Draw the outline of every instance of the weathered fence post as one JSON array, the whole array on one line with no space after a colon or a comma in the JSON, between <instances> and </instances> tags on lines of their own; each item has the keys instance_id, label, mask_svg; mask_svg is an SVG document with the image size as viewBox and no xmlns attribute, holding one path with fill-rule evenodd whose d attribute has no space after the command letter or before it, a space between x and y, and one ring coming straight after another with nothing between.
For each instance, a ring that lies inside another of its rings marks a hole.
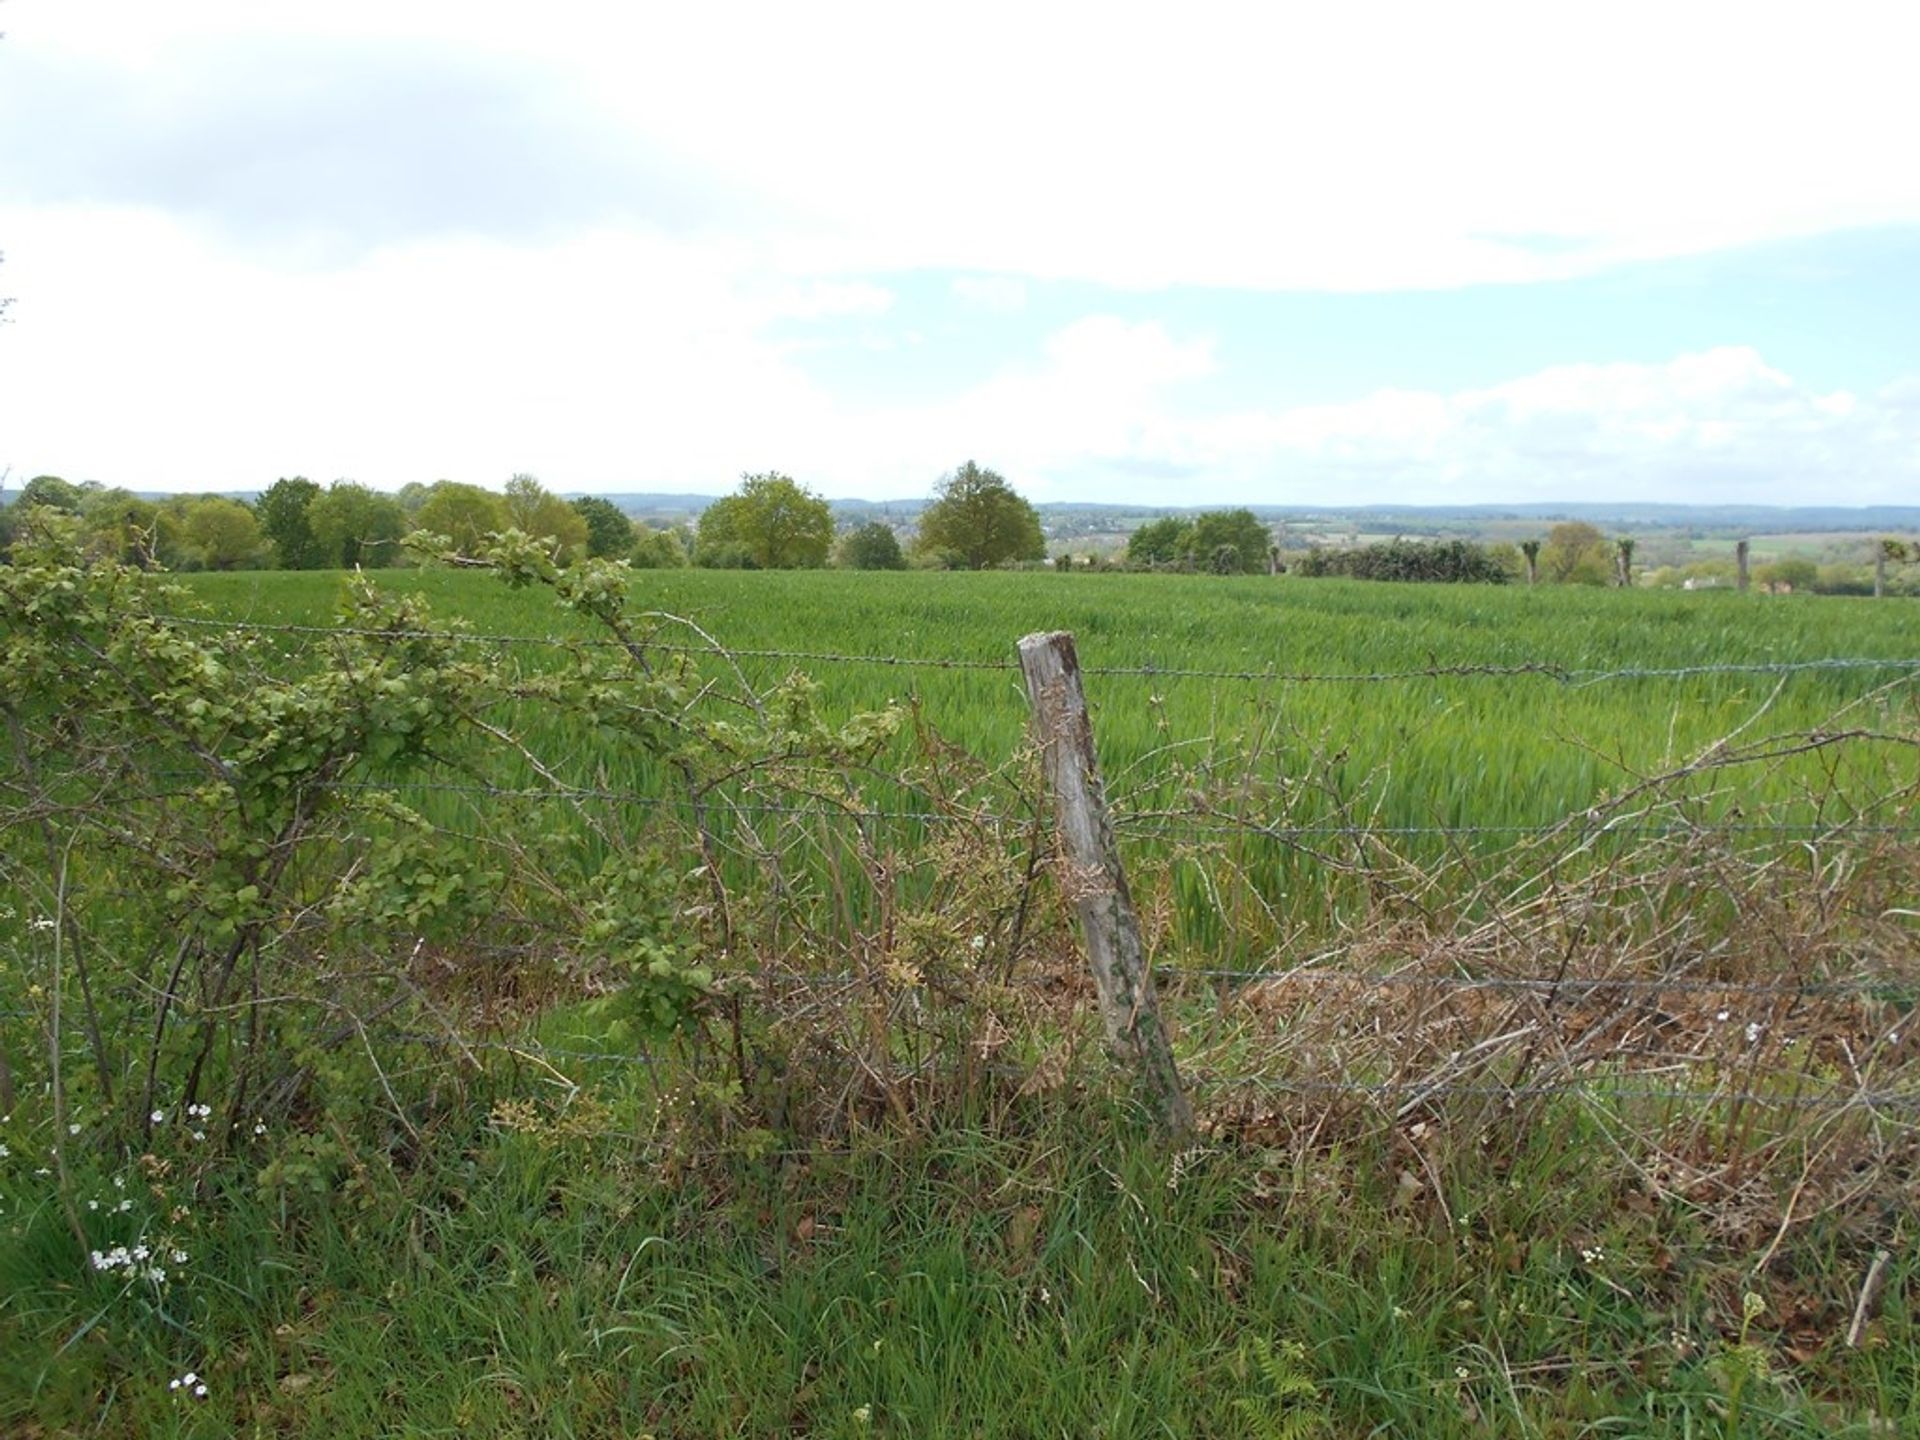
<instances>
[{"instance_id":1,"label":"weathered fence post","mask_svg":"<svg viewBox=\"0 0 1920 1440\"><path fill-rule=\"evenodd\" d=\"M1192 1130L1193 1120L1160 1014L1137 918L1120 861L1100 774L1072 636L1064 632L1028 634L1017 646L1032 710L1033 731L1042 748L1043 765L1054 796L1065 892L1079 915L1109 1047L1117 1061L1129 1068L1163 1130L1180 1136Z\"/></svg>"},{"instance_id":2,"label":"weathered fence post","mask_svg":"<svg viewBox=\"0 0 1920 1440\"><path fill-rule=\"evenodd\" d=\"M1883 542L1876 546L1874 559L1873 598L1884 598L1886 573L1887 545Z\"/></svg>"},{"instance_id":3,"label":"weathered fence post","mask_svg":"<svg viewBox=\"0 0 1920 1440\"><path fill-rule=\"evenodd\" d=\"M1736 560L1738 590L1743 593L1748 591L1750 582L1749 565L1750 541L1742 538L1736 544L1735 556Z\"/></svg>"}]
</instances>

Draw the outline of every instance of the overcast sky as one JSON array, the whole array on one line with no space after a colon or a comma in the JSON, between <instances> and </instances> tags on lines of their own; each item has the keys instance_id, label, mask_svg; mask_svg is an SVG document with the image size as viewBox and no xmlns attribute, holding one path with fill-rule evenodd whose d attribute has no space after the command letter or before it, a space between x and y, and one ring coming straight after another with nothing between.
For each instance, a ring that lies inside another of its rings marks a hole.
<instances>
[{"instance_id":1,"label":"overcast sky","mask_svg":"<svg viewBox=\"0 0 1920 1440\"><path fill-rule=\"evenodd\" d=\"M779 468L829 496L914 497L967 457L998 469L1032 498L1187 504L1639 499L1855 504L1920 501L1920 88L1912 77L1920 14L1913 4L1562 4L808 5L10 0L0 7L0 293L17 297L0 337L0 467L144 489L254 489L291 473L391 487L445 477L496 486L524 470L562 491L729 490L741 472Z\"/></svg>"}]
</instances>

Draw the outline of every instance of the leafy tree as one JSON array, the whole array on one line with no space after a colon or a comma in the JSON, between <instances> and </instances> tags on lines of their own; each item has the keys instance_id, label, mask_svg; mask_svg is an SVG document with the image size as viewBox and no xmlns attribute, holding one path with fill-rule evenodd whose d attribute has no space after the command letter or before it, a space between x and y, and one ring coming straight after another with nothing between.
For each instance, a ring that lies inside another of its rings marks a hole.
<instances>
[{"instance_id":1,"label":"leafy tree","mask_svg":"<svg viewBox=\"0 0 1920 1440\"><path fill-rule=\"evenodd\" d=\"M718 568L815 568L824 564L832 544L833 526L831 511L826 501L782 473L744 474L738 491L711 504L700 518L696 562Z\"/></svg>"},{"instance_id":2,"label":"leafy tree","mask_svg":"<svg viewBox=\"0 0 1920 1440\"><path fill-rule=\"evenodd\" d=\"M684 568L689 562L689 549L681 532L674 529L655 530L637 521L634 526L634 538L629 557L630 564L637 569L669 569Z\"/></svg>"},{"instance_id":3,"label":"leafy tree","mask_svg":"<svg viewBox=\"0 0 1920 1440\"><path fill-rule=\"evenodd\" d=\"M1267 528L1246 508L1229 511L1204 513L1196 517L1184 542L1186 552L1196 567L1218 573L1263 573L1267 567L1271 536Z\"/></svg>"},{"instance_id":4,"label":"leafy tree","mask_svg":"<svg viewBox=\"0 0 1920 1440\"><path fill-rule=\"evenodd\" d=\"M513 476L506 484L504 498L511 526L549 543L558 563L567 564L585 552L588 541L588 528L584 517L568 503L546 490L533 475L521 473Z\"/></svg>"},{"instance_id":5,"label":"leafy tree","mask_svg":"<svg viewBox=\"0 0 1920 1440\"><path fill-rule=\"evenodd\" d=\"M83 495L83 488L54 475L40 475L32 478L23 486L15 503L22 507L38 505L46 506L71 514L79 514Z\"/></svg>"},{"instance_id":6,"label":"leafy tree","mask_svg":"<svg viewBox=\"0 0 1920 1440\"><path fill-rule=\"evenodd\" d=\"M279 568L293 570L323 569L328 559L326 549L314 532L309 517L309 507L322 490L315 482L298 476L279 479L258 498L255 511L262 529L272 543Z\"/></svg>"},{"instance_id":7,"label":"leafy tree","mask_svg":"<svg viewBox=\"0 0 1920 1440\"><path fill-rule=\"evenodd\" d=\"M1551 528L1541 552L1541 560L1549 579L1556 583L1606 584L1612 570L1610 548L1602 531L1587 522L1570 521L1556 524Z\"/></svg>"},{"instance_id":8,"label":"leafy tree","mask_svg":"<svg viewBox=\"0 0 1920 1440\"><path fill-rule=\"evenodd\" d=\"M159 533L159 506L123 488L98 489L83 495L81 510L83 546L90 557L147 569L156 562Z\"/></svg>"},{"instance_id":9,"label":"leafy tree","mask_svg":"<svg viewBox=\"0 0 1920 1440\"><path fill-rule=\"evenodd\" d=\"M431 487L419 481L409 481L396 492L395 497L407 517L415 517L431 494Z\"/></svg>"},{"instance_id":10,"label":"leafy tree","mask_svg":"<svg viewBox=\"0 0 1920 1440\"><path fill-rule=\"evenodd\" d=\"M1189 553L1187 542L1192 529L1192 522L1182 517L1170 516L1139 526L1128 539L1127 563L1142 568L1171 565Z\"/></svg>"},{"instance_id":11,"label":"leafy tree","mask_svg":"<svg viewBox=\"0 0 1920 1440\"><path fill-rule=\"evenodd\" d=\"M1813 560L1802 557L1788 557L1757 566L1754 573L1755 581L1770 591L1806 592L1814 589L1818 578L1819 568Z\"/></svg>"},{"instance_id":12,"label":"leafy tree","mask_svg":"<svg viewBox=\"0 0 1920 1440\"><path fill-rule=\"evenodd\" d=\"M635 535L630 518L609 500L598 496L582 496L568 503L584 519L587 529L586 553L593 558L619 558L628 555L634 545Z\"/></svg>"},{"instance_id":13,"label":"leafy tree","mask_svg":"<svg viewBox=\"0 0 1920 1440\"><path fill-rule=\"evenodd\" d=\"M308 508L309 527L325 551L327 565L348 568L380 568L392 565L399 557L399 541L407 526L404 513L396 499L353 481L339 480L312 500Z\"/></svg>"},{"instance_id":14,"label":"leafy tree","mask_svg":"<svg viewBox=\"0 0 1920 1440\"><path fill-rule=\"evenodd\" d=\"M487 538L508 529L511 523L507 505L501 496L478 486L441 479L432 486L414 518L414 524L419 530L446 537L457 554L470 558L478 555L482 544Z\"/></svg>"},{"instance_id":15,"label":"leafy tree","mask_svg":"<svg viewBox=\"0 0 1920 1440\"><path fill-rule=\"evenodd\" d=\"M898 570L906 568L906 561L895 531L890 525L878 520L868 522L849 533L840 544L840 561L843 567L858 570Z\"/></svg>"},{"instance_id":16,"label":"leafy tree","mask_svg":"<svg viewBox=\"0 0 1920 1440\"><path fill-rule=\"evenodd\" d=\"M228 570L260 568L270 554L270 542L251 509L241 502L222 496L206 496L180 500L176 568L187 570Z\"/></svg>"},{"instance_id":17,"label":"leafy tree","mask_svg":"<svg viewBox=\"0 0 1920 1440\"><path fill-rule=\"evenodd\" d=\"M1039 560L1045 557L1045 541L1037 513L1001 476L970 461L940 480L936 488L938 499L921 515L916 549L931 552L951 550L961 557L966 568L978 569L1012 560Z\"/></svg>"}]
</instances>

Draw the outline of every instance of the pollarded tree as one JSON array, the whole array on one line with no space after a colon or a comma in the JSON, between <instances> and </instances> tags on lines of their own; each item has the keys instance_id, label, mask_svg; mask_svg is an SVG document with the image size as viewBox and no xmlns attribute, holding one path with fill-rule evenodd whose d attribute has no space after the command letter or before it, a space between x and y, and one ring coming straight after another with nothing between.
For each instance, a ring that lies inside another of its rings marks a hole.
<instances>
[{"instance_id":1,"label":"pollarded tree","mask_svg":"<svg viewBox=\"0 0 1920 1440\"><path fill-rule=\"evenodd\" d=\"M831 509L825 500L780 472L743 475L738 491L711 504L700 518L697 557L703 563L722 567L744 565L764 569L817 568L825 563L834 538Z\"/></svg>"},{"instance_id":2,"label":"pollarded tree","mask_svg":"<svg viewBox=\"0 0 1920 1440\"><path fill-rule=\"evenodd\" d=\"M1012 560L1039 560L1045 557L1045 541L1036 510L998 474L969 461L937 483L937 500L921 515L915 549L925 552L951 551L963 558L967 568L978 569Z\"/></svg>"}]
</instances>

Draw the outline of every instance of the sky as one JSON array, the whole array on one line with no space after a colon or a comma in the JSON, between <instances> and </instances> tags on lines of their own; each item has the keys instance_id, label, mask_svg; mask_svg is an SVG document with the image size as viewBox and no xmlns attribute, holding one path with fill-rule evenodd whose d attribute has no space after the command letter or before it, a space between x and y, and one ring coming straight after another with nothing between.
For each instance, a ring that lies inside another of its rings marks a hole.
<instances>
[{"instance_id":1,"label":"sky","mask_svg":"<svg viewBox=\"0 0 1920 1440\"><path fill-rule=\"evenodd\" d=\"M560 492L726 492L743 473L779 470L831 498L914 498L967 458L996 469L1030 498L1160 505L1642 501L1854 505L1920 502L1920 96L1911 76L1920 12L1898 3L1309 4L635 5L407 0L4 0L0 14L0 212L0 467L145 490L252 490L292 473L390 487L443 477L493 486L526 471Z\"/></svg>"}]
</instances>

